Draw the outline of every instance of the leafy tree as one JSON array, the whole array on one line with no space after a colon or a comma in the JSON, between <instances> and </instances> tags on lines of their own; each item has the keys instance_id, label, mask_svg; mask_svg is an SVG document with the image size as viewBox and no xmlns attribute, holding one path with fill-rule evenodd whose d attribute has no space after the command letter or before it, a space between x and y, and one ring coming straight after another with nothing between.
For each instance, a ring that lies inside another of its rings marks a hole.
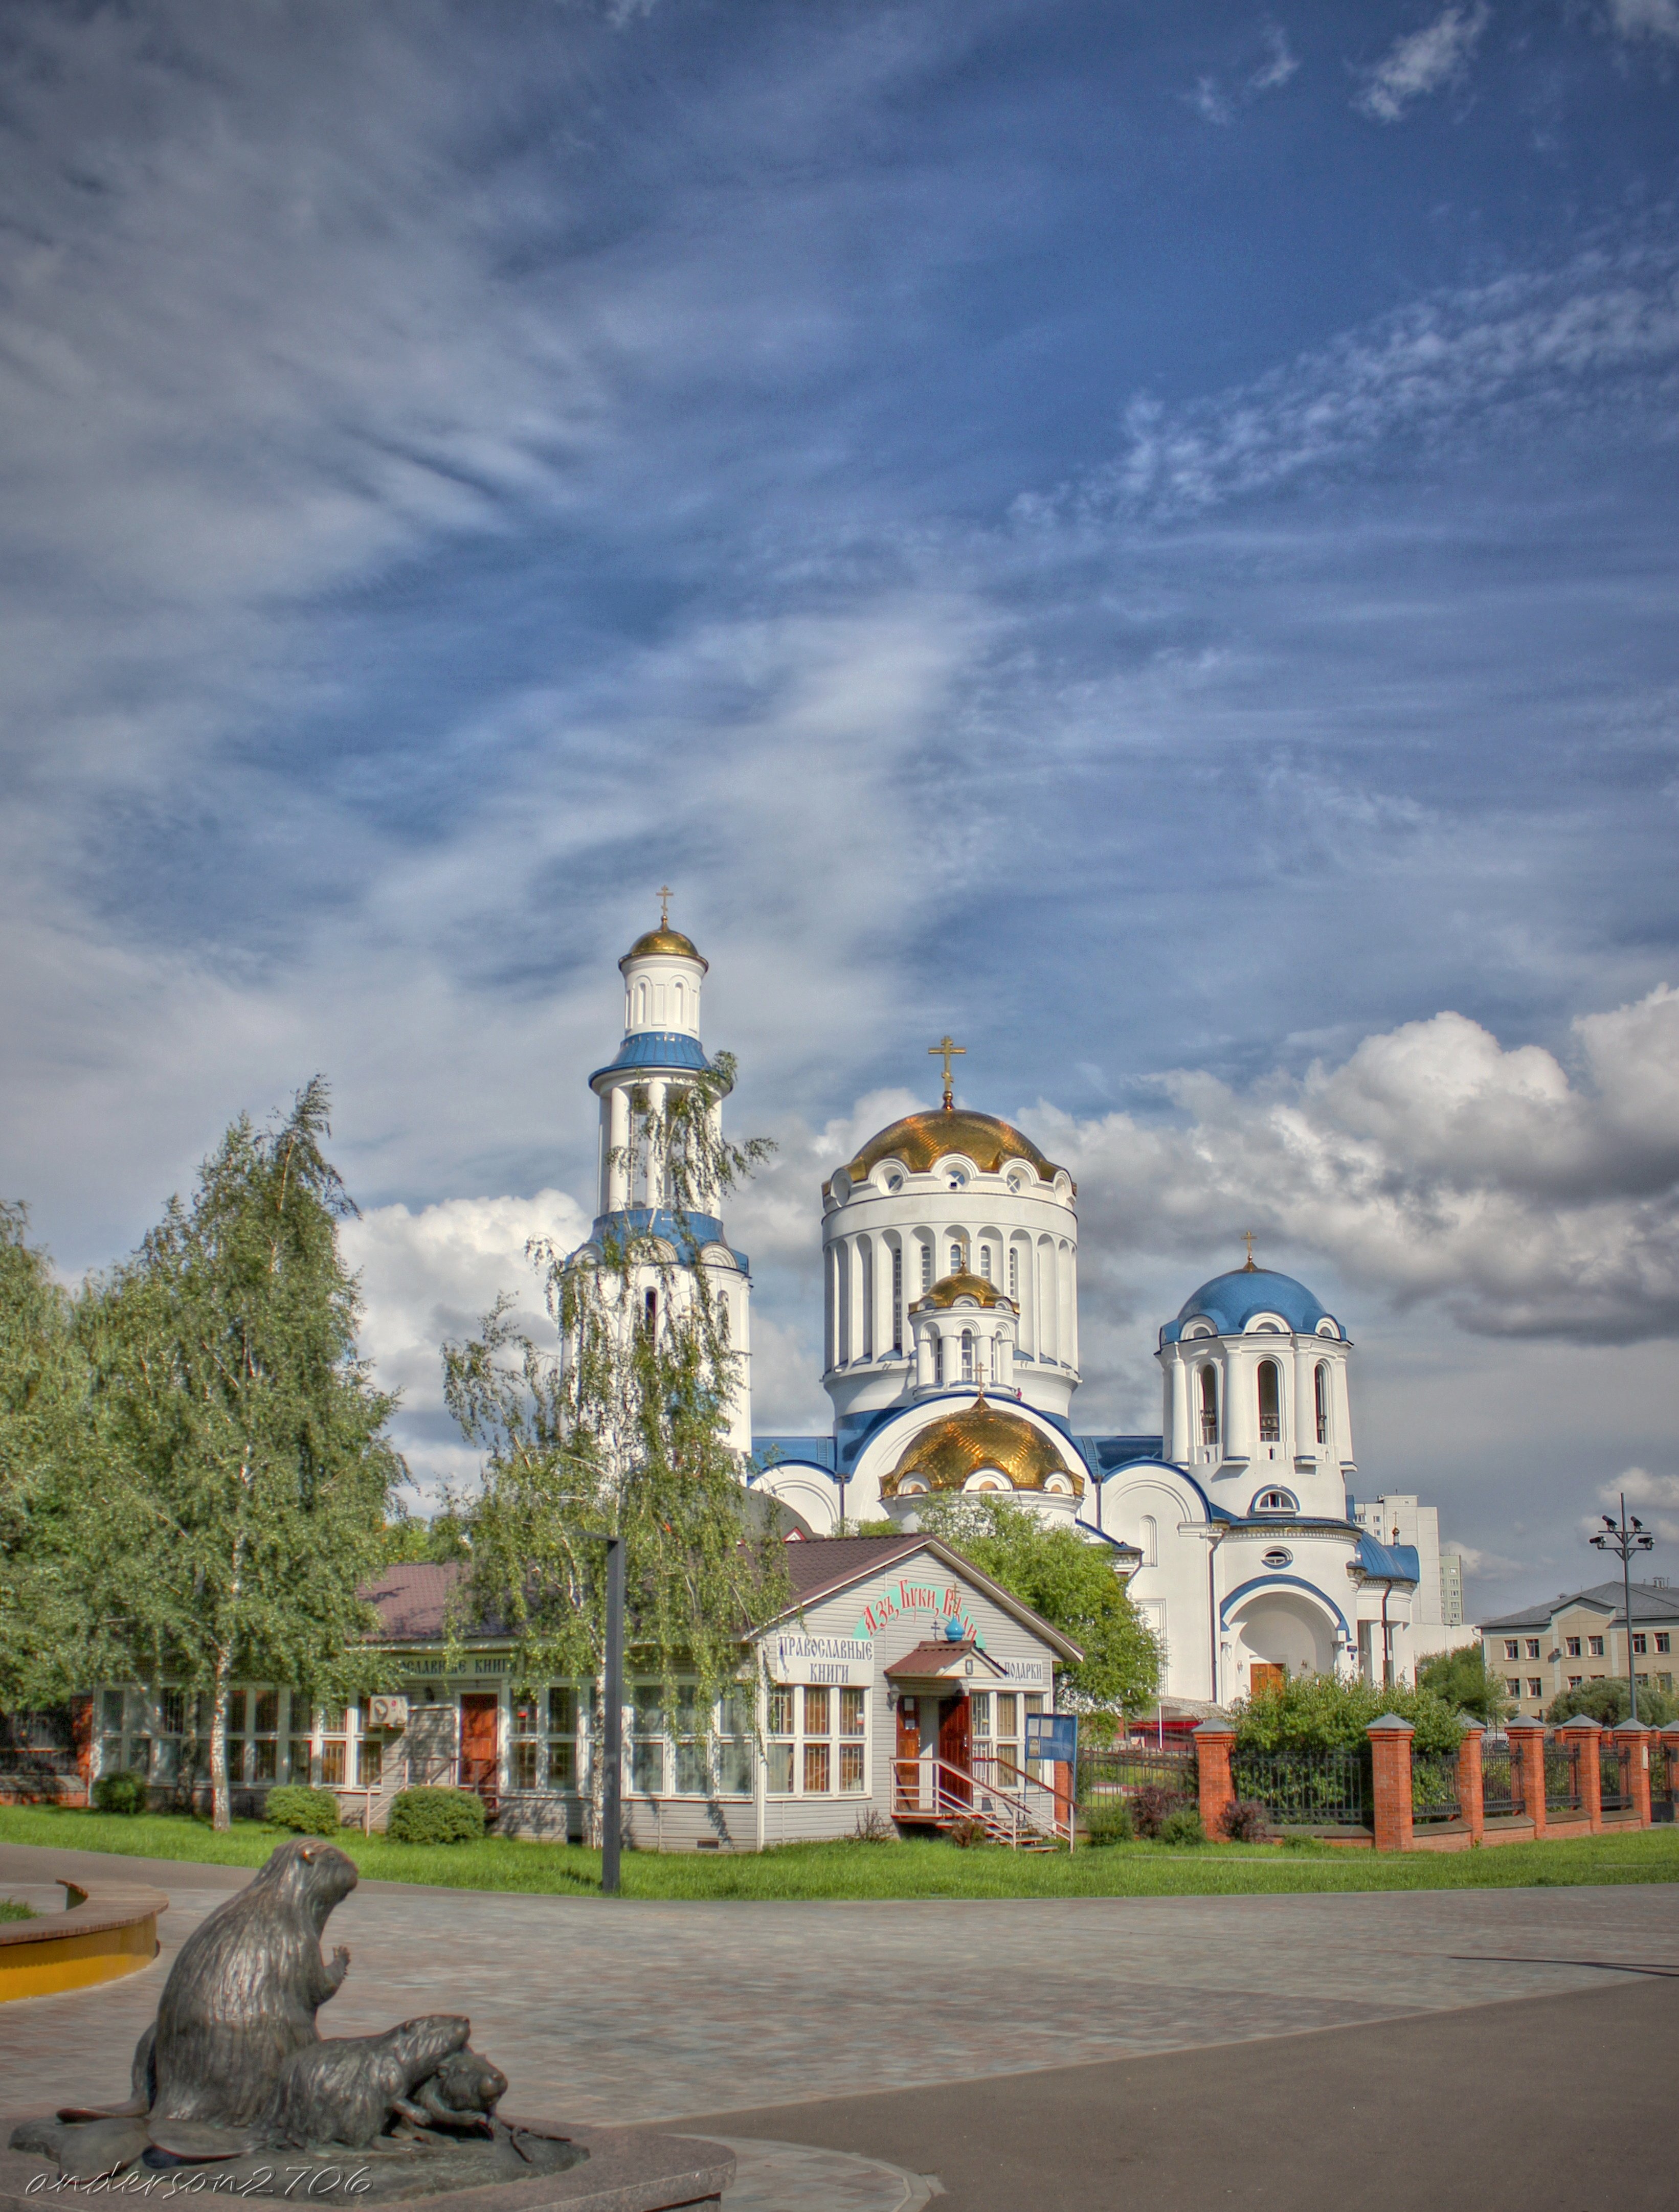
<instances>
[{"instance_id":1,"label":"leafy tree","mask_svg":"<svg viewBox=\"0 0 1679 2212\"><path fill-rule=\"evenodd\" d=\"M1281 1687L1236 1703L1231 1710L1238 1751L1314 1750L1362 1747L1369 1723L1389 1713L1413 1723L1416 1752L1454 1752L1461 1740L1463 1726L1455 1709L1431 1688L1350 1681L1327 1674L1288 1677Z\"/></svg>"},{"instance_id":2,"label":"leafy tree","mask_svg":"<svg viewBox=\"0 0 1679 2212\"><path fill-rule=\"evenodd\" d=\"M1079 1643L1086 1657L1061 1677L1069 1705L1092 1714L1140 1711L1154 1699L1163 1661L1159 1644L1129 1599L1104 1547L1090 1542L1068 1528L1046 1528L1030 1510L1011 1497L964 1493L935 1496L916 1509L921 1528L946 1541L990 1577Z\"/></svg>"},{"instance_id":3,"label":"leafy tree","mask_svg":"<svg viewBox=\"0 0 1679 2212\"><path fill-rule=\"evenodd\" d=\"M385 1524L380 1544L381 1563L387 1565L400 1563L424 1563L442 1564L464 1561L471 1557L464 1516L453 1500L430 1518L411 1514L400 1507Z\"/></svg>"},{"instance_id":4,"label":"leafy tree","mask_svg":"<svg viewBox=\"0 0 1679 2212\"><path fill-rule=\"evenodd\" d=\"M1478 1643L1429 1656L1417 1669L1418 1685L1433 1692L1450 1705L1491 1727L1512 1711L1500 1679L1487 1670L1483 1647Z\"/></svg>"},{"instance_id":5,"label":"leafy tree","mask_svg":"<svg viewBox=\"0 0 1679 2212\"><path fill-rule=\"evenodd\" d=\"M727 1310L704 1267L684 1264L697 1247L688 1226L696 1213L710 1214L770 1149L763 1139L736 1146L721 1139L715 1109L734 1080L733 1060L720 1054L707 1073L671 1090L662 1114L641 1108L632 1117L631 1172L646 1165L674 1219L675 1237L607 1234L573 1261L542 1240L529 1246L563 1348L549 1353L514 1322L505 1295L484 1318L476 1340L444 1346L445 1397L465 1435L484 1453L483 1488L465 1515L472 1564L451 1616L456 1636L478 1619L495 1618L511 1631L519 1686L530 1690L551 1679L593 1681L590 1829L599 1841L602 1809L605 1581L601 1531L624 1541L627 1646L675 1698L678 1672L697 1679L696 1728L709 1735L712 1701L741 1674L743 1633L785 1602L787 1581L782 1552L764 1521L751 1533L739 1457L727 1440L738 1358L729 1346Z\"/></svg>"},{"instance_id":6,"label":"leafy tree","mask_svg":"<svg viewBox=\"0 0 1679 2212\"><path fill-rule=\"evenodd\" d=\"M21 1206L0 1203L0 1706L53 1703L84 1684L100 1641L85 1602L85 1577L77 1558L82 1515L93 1490L88 1366L76 1334L73 1301L52 1279L47 1254L27 1243L27 1214Z\"/></svg>"},{"instance_id":7,"label":"leafy tree","mask_svg":"<svg viewBox=\"0 0 1679 2212\"><path fill-rule=\"evenodd\" d=\"M1630 1708L1629 1688L1624 1677L1604 1677L1582 1682L1579 1686L1560 1693L1547 1708L1546 1718L1554 1725L1581 1716L1595 1719L1608 1728L1627 1720ZM1639 1695L1639 1718L1652 1728L1669 1725L1679 1707L1679 1701L1647 1684L1640 1685Z\"/></svg>"},{"instance_id":8,"label":"leafy tree","mask_svg":"<svg viewBox=\"0 0 1679 2212\"><path fill-rule=\"evenodd\" d=\"M103 1507L88 1547L89 1568L106 1616L119 1626L137 1679L170 1679L207 1692L214 1825L229 1825L227 1724L230 1683L240 1674L344 1691L374 1680L377 1662L360 1646L375 1619L356 1587L376 1565L401 1462L384 1432L394 1401L375 1389L355 1348L360 1298L338 1250L337 1224L355 1209L321 1147L330 1131L326 1085L315 1078L278 1126L259 1133L241 1115L204 1166L190 1207L174 1199L137 1254L93 1291L84 1312L102 1448Z\"/></svg>"}]
</instances>

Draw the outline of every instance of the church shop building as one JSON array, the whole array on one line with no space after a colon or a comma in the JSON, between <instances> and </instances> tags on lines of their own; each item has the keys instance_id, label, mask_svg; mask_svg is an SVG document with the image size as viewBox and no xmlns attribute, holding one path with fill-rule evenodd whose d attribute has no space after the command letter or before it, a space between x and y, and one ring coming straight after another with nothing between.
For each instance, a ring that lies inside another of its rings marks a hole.
<instances>
[{"instance_id":1,"label":"church shop building","mask_svg":"<svg viewBox=\"0 0 1679 2212\"><path fill-rule=\"evenodd\" d=\"M743 1650L743 1680L705 1715L678 1679L674 1697L627 1654L624 1699L625 1839L645 1850L736 1849L849 1836L868 1812L907 1830L945 1826L965 1814L1019 1832L1055 1828L1056 1772L1026 1759L1026 1717L1054 1710L1056 1670L1082 1656L1076 1645L938 1540L912 1534L788 1541L791 1605ZM516 1686L508 1638L486 1631L448 1652L443 1620L459 1568L398 1564L369 1586L390 1660L387 1692L355 1705L313 1710L280 1686L252 1683L235 1692L228 1763L239 1812L255 1814L268 1784L305 1778L338 1792L345 1818L380 1829L396 1791L416 1783L466 1787L483 1796L502 1835L580 1840L588 1786L591 1689L575 1683ZM159 1787L184 1786L205 1759L192 1733L193 1700L169 1688L100 1691L102 1771L138 1767Z\"/></svg>"}]
</instances>

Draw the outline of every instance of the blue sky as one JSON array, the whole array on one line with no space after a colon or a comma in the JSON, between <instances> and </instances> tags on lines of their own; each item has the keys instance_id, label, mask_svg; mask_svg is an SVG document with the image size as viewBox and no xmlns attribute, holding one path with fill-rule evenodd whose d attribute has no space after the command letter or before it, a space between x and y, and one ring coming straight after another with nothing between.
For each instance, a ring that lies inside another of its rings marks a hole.
<instances>
[{"instance_id":1,"label":"blue sky","mask_svg":"<svg viewBox=\"0 0 1679 2212\"><path fill-rule=\"evenodd\" d=\"M1679 489L1679 0L1471 0L1462 5L700 4L12 4L0 19L0 719L3 1176L70 1274L127 1249L237 1109L266 1110L318 1067L334 1083L338 1152L368 1216L369 1343L408 1394L405 1434L422 1482L462 1471L436 1409L435 1345L515 1262L526 1225L571 1222L592 1174L587 1075L611 1042L618 955L663 881L713 963L706 1030L742 1058L737 1119L783 1147L736 1227L757 1264L758 1398L767 1425L818 1419L815 1182L849 1138L931 1091L926 1042L952 1029L967 1098L1025 1120L1081 1177L1088 1425L1148 1425L1154 1325L1255 1226L1267 1255L1335 1298L1360 1346L1361 1488L1422 1488L1475 1556L1485 1603L1578 1580L1580 1516L1625 1475L1679 1543L1679 925L1676 491Z\"/></svg>"}]
</instances>

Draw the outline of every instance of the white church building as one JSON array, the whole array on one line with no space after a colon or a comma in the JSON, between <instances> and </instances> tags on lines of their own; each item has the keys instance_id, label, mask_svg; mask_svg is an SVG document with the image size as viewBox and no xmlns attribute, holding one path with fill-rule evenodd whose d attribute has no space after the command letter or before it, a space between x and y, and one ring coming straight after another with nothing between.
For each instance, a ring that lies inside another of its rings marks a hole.
<instances>
[{"instance_id":1,"label":"white church building","mask_svg":"<svg viewBox=\"0 0 1679 2212\"><path fill-rule=\"evenodd\" d=\"M1202 1282L1157 1332L1162 1397L1158 1435L1092 1435L1074 1426L1080 1365L1077 1189L1072 1176L1007 1121L955 1103L946 1038L942 1103L883 1128L831 1172L819 1191L824 1286L824 1382L834 1413L828 1434L757 1433L751 1414L750 1268L717 1218L688 1215L685 1233L659 1189L631 1186L625 1144L638 1091L651 1103L707 1066L699 1033L706 963L690 939L663 920L624 957L625 1034L615 1057L590 1079L600 1106L599 1237L609 1226L668 1237L673 1259L705 1267L726 1302L740 1370L730 1431L754 1487L778 1499L812 1537L883 1518L915 1532L919 1504L935 1492L1001 1492L1108 1549L1165 1651L1165 1696L1188 1709L1225 1705L1288 1674L1341 1672L1408 1680L1419 1659L1475 1637L1443 1621L1436 1515L1411 1495L1356 1504L1351 1342L1343 1322L1301 1282L1253 1261Z\"/></svg>"}]
</instances>

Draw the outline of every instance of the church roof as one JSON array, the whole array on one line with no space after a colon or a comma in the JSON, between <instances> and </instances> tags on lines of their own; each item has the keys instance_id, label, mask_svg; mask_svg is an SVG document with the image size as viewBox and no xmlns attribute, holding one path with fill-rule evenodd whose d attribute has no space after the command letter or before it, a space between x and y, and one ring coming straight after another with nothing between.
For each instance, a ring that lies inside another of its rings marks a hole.
<instances>
[{"instance_id":1,"label":"church roof","mask_svg":"<svg viewBox=\"0 0 1679 2212\"><path fill-rule=\"evenodd\" d=\"M687 935L662 924L645 933L636 939L619 964L621 969L630 962L642 957L663 955L682 957L697 962L703 969L709 971L709 965Z\"/></svg>"},{"instance_id":2,"label":"church roof","mask_svg":"<svg viewBox=\"0 0 1679 2212\"><path fill-rule=\"evenodd\" d=\"M1184 1304L1175 1321L1165 1324L1160 1335L1162 1343L1178 1341L1190 1321L1203 1318L1210 1322L1220 1336L1238 1334L1259 1314L1275 1313L1297 1334L1313 1334L1321 1322L1334 1319L1309 1289L1295 1279L1269 1269L1247 1266L1214 1277L1197 1289Z\"/></svg>"},{"instance_id":3,"label":"church roof","mask_svg":"<svg viewBox=\"0 0 1679 2212\"><path fill-rule=\"evenodd\" d=\"M985 1277L960 1270L941 1279L915 1300L911 1311L928 1308L950 1308L966 1297L982 1308L1005 1307L1013 1311L1019 1309Z\"/></svg>"},{"instance_id":4,"label":"church roof","mask_svg":"<svg viewBox=\"0 0 1679 2212\"><path fill-rule=\"evenodd\" d=\"M1050 1182L1060 1170L1025 1133L1001 1118L959 1107L913 1113L877 1133L861 1147L845 1170L853 1182L863 1182L874 1166L885 1160L899 1160L910 1172L926 1172L947 1155L959 1154L971 1160L981 1173L998 1173L1008 1160L1019 1158L1030 1164L1043 1180Z\"/></svg>"},{"instance_id":5,"label":"church roof","mask_svg":"<svg viewBox=\"0 0 1679 2212\"><path fill-rule=\"evenodd\" d=\"M1025 1417L980 1396L959 1412L939 1419L916 1434L880 1485L883 1498L898 1494L903 1482L914 1475L933 1491L961 1491L972 1475L992 1468L1007 1475L1014 1489L1043 1491L1051 1475L1066 1477L1075 1495L1082 1495L1085 1477L1070 1468L1045 1432Z\"/></svg>"}]
</instances>

